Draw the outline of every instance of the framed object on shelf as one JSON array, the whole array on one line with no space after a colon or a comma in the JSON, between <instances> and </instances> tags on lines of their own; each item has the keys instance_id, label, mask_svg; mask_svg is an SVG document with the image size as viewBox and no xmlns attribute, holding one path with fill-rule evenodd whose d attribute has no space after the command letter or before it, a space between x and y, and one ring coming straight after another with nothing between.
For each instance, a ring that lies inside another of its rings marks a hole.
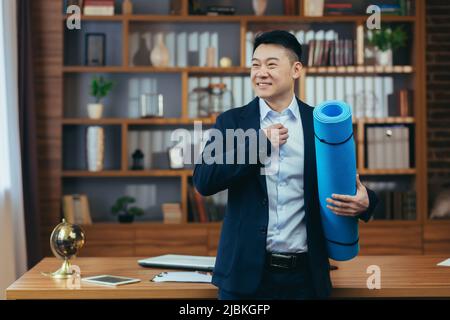
<instances>
[{"instance_id":1,"label":"framed object on shelf","mask_svg":"<svg viewBox=\"0 0 450 320\"><path fill-rule=\"evenodd\" d=\"M91 218L88 199L87 195L83 194L73 194L69 195L63 195L63 212L65 220L70 223L84 225L88 224L92 224L92 220Z\"/></svg>"},{"instance_id":2,"label":"framed object on shelf","mask_svg":"<svg viewBox=\"0 0 450 320\"><path fill-rule=\"evenodd\" d=\"M163 203L162 206L163 215L164 223L181 223L182 221L182 214L181 207L179 203Z\"/></svg>"},{"instance_id":3,"label":"framed object on shelf","mask_svg":"<svg viewBox=\"0 0 450 320\"><path fill-rule=\"evenodd\" d=\"M106 66L106 35L103 33L87 33L85 36L85 66Z\"/></svg>"}]
</instances>

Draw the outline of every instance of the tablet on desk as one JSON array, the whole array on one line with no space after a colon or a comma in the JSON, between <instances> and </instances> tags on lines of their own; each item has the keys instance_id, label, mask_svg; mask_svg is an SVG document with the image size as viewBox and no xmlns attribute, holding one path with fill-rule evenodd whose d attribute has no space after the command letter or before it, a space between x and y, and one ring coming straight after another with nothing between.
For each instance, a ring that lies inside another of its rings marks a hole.
<instances>
[{"instance_id":1,"label":"tablet on desk","mask_svg":"<svg viewBox=\"0 0 450 320\"><path fill-rule=\"evenodd\" d=\"M140 282L140 279L116 276L108 275L97 275L99 276L94 276L90 277L82 278L82 282L83 281L96 284L112 286L116 286L134 283Z\"/></svg>"},{"instance_id":2,"label":"tablet on desk","mask_svg":"<svg viewBox=\"0 0 450 320\"><path fill-rule=\"evenodd\" d=\"M169 268L184 269L206 271L211 271L214 269L215 261L215 257L207 256L178 255L176 254L166 254L168 255L163 255L140 260L138 260L139 265L146 267Z\"/></svg>"}]
</instances>

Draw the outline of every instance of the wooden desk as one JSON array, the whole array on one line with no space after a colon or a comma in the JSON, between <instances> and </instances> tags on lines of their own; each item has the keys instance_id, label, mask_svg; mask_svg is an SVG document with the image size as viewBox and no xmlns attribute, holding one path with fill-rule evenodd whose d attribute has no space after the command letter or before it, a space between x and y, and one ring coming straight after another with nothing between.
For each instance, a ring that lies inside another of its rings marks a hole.
<instances>
[{"instance_id":1,"label":"wooden desk","mask_svg":"<svg viewBox=\"0 0 450 320\"><path fill-rule=\"evenodd\" d=\"M54 258L46 258L10 286L6 292L7 299L128 299L177 298L216 299L218 289L211 284L167 283L156 283L148 281L159 273L168 269L153 269L140 267L137 263L138 258L77 258L72 262L80 267L83 277L104 274L108 274L140 278L142 282L115 288L82 283L79 289L70 288L66 280L55 280L41 275L41 272L55 271L62 263ZM331 262L340 268L331 272L334 289L333 297L343 298L430 297L450 297L450 267L439 267L435 265L447 257L441 256L361 256L347 262ZM381 290L370 290L365 286L368 276L366 268L371 265L378 265L381 270Z\"/></svg>"}]
</instances>

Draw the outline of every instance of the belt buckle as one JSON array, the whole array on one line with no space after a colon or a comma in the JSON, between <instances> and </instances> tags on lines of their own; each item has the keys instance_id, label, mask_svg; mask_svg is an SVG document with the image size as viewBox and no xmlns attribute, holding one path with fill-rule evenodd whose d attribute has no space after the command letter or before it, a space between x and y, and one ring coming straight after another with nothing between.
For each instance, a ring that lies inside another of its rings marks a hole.
<instances>
[{"instance_id":1,"label":"belt buckle","mask_svg":"<svg viewBox=\"0 0 450 320\"><path fill-rule=\"evenodd\" d=\"M290 259L294 258L294 263L295 261L295 256L288 256L274 253L270 255L270 265L276 267L287 269L290 269L292 266L292 260ZM281 259L286 259L290 261L291 266L284 265L280 264L278 264L275 262L273 262L273 257Z\"/></svg>"}]
</instances>

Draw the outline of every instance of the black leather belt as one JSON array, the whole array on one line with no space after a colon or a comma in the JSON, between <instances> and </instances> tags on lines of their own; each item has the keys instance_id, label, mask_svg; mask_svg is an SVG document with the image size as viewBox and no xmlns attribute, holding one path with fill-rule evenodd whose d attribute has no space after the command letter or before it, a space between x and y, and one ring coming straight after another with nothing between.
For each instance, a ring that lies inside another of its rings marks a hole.
<instances>
[{"instance_id":1,"label":"black leather belt","mask_svg":"<svg viewBox=\"0 0 450 320\"><path fill-rule=\"evenodd\" d=\"M266 257L266 264L271 268L277 269L292 270L304 268L306 265L307 267L308 256L306 252L302 253L275 253L267 252Z\"/></svg>"}]
</instances>

